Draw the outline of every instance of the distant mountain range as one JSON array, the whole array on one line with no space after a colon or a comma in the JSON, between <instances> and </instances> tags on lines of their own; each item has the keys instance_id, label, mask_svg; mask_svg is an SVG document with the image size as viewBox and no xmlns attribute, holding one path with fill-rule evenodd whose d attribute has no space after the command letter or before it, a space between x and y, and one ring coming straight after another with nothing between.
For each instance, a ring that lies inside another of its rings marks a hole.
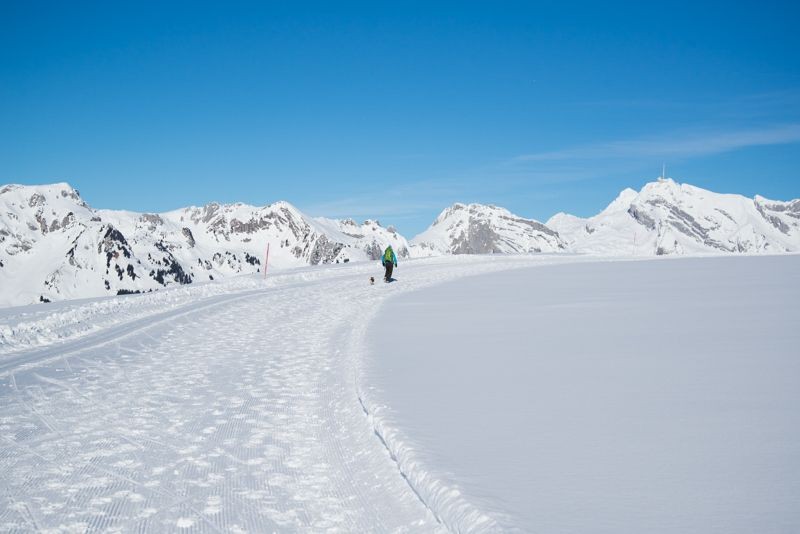
<instances>
[{"instance_id":1,"label":"distant mountain range","mask_svg":"<svg viewBox=\"0 0 800 534\"><path fill-rule=\"evenodd\" d=\"M391 244L400 258L460 254L567 252L609 255L648 255L714 253L776 253L800 251L800 200L785 202L716 193L661 178L637 192L628 188L601 213L586 219L559 213L545 223L517 216L498 206L456 204L444 210L428 229L409 242L391 227L385 228L376 221L337 220L308 217L286 201L260 207L243 204L211 204L156 214L93 209L86 204L75 189L64 183L38 186L7 185L0 187L0 307L74 298L148 291L174 284L184 284L237 274L262 272L266 244L270 245L270 266L275 268L378 259L386 245Z\"/></svg>"},{"instance_id":2,"label":"distant mountain range","mask_svg":"<svg viewBox=\"0 0 800 534\"><path fill-rule=\"evenodd\" d=\"M376 220L358 224L351 220L333 220L307 217L286 201L258 207L241 204L212 204L157 214L92 209L82 200L78 192L66 183L39 186L6 185L0 188L0 307L43 301L148 291L172 284L184 284L238 274L262 272L266 245L270 244L270 266L286 267L379 259L386 244L392 244L399 258L409 257L408 241L391 228L384 228Z\"/></svg>"}]
</instances>

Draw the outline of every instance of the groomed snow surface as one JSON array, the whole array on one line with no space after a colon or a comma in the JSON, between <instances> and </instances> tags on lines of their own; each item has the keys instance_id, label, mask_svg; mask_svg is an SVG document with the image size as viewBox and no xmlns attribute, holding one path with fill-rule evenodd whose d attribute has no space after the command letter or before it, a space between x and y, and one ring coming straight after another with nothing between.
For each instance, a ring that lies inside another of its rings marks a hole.
<instances>
[{"instance_id":1,"label":"groomed snow surface","mask_svg":"<svg viewBox=\"0 0 800 534\"><path fill-rule=\"evenodd\" d=\"M452 530L469 530L478 518L492 517L501 530L556 533L800 533L800 256L713 258L558 265L491 274L452 282L392 299L370 330L368 369L364 378L376 405L376 418L425 500L437 503Z\"/></svg>"},{"instance_id":2,"label":"groomed snow surface","mask_svg":"<svg viewBox=\"0 0 800 534\"><path fill-rule=\"evenodd\" d=\"M800 400L799 334L800 256L609 261L577 255L436 257L401 263L394 283L369 285L368 277L382 278L379 265L365 264L298 270L267 279L250 277L150 294L1 310L0 326L0 531L393 532L496 531L571 532L790 532L800 531L800 433L796 411Z\"/></svg>"}]
</instances>

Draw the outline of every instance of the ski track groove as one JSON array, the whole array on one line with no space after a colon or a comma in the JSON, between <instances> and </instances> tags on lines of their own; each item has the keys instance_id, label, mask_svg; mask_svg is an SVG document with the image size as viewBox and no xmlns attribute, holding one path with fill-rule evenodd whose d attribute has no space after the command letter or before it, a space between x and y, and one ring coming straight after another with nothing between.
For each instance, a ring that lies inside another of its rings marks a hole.
<instances>
[{"instance_id":1,"label":"ski track groove","mask_svg":"<svg viewBox=\"0 0 800 534\"><path fill-rule=\"evenodd\" d=\"M0 467L3 491L0 495L0 532L29 530L239 532L291 531L314 532L442 532L447 525L408 473L378 425L359 379L363 348L360 343L368 324L392 295L467 275L531 265L531 261L491 261L428 265L418 280L369 287L363 268L351 276L334 276L291 286L239 293L190 309L186 306L62 344L67 353L53 346L27 352L0 370Z\"/></svg>"}]
</instances>

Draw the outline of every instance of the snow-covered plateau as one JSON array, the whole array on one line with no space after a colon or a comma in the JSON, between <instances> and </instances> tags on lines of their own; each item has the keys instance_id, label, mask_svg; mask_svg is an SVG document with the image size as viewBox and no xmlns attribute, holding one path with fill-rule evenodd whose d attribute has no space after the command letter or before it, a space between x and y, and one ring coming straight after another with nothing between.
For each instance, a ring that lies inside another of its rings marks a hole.
<instances>
[{"instance_id":1,"label":"snow-covered plateau","mask_svg":"<svg viewBox=\"0 0 800 534\"><path fill-rule=\"evenodd\" d=\"M382 273L376 261L289 269L263 277L254 274L135 295L105 297L2 310L0 323L0 531L385 532L791 532L800 530L800 436L798 432L800 256L622 259L564 254L445 256L400 261L393 284L368 283Z\"/></svg>"}]
</instances>

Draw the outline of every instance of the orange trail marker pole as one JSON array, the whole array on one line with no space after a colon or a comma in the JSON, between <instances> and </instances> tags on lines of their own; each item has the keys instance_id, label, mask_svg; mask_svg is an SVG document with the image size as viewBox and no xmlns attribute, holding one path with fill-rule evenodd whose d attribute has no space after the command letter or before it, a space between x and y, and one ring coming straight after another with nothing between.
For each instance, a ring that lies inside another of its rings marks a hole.
<instances>
[{"instance_id":1,"label":"orange trail marker pole","mask_svg":"<svg viewBox=\"0 0 800 534\"><path fill-rule=\"evenodd\" d=\"M264 280L265 278L266 280L269 255L270 244L268 242L266 249L265 259L264 268Z\"/></svg>"}]
</instances>

